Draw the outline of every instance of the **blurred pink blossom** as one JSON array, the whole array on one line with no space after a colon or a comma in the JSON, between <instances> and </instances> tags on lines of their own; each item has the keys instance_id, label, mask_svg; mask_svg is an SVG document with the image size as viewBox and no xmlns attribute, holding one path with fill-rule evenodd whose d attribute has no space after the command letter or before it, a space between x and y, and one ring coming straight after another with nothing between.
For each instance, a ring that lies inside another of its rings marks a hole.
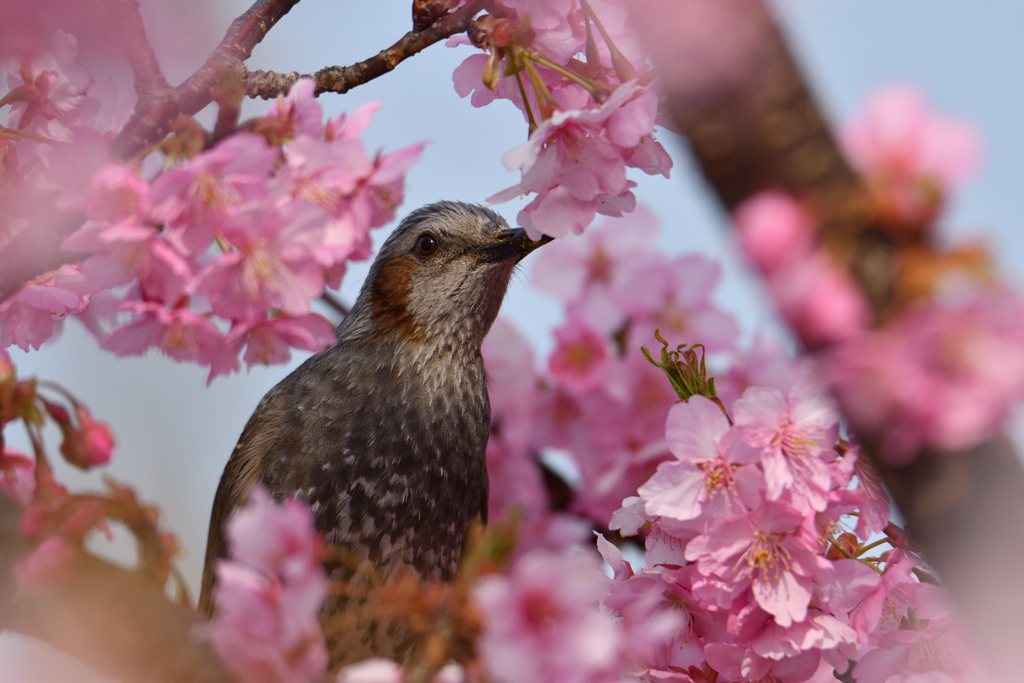
<instances>
[{"instance_id":1,"label":"blurred pink blossom","mask_svg":"<svg viewBox=\"0 0 1024 683\"><path fill-rule=\"evenodd\" d=\"M904 464L923 446L955 451L966 449L996 434L1015 402L1024 396L1024 303L1015 293L1005 290L984 290L952 296L949 300L908 308L893 323L855 342L848 343L824 356L824 367L842 404L859 431L881 437L885 458L892 464Z\"/></svg>"},{"instance_id":2,"label":"blurred pink blossom","mask_svg":"<svg viewBox=\"0 0 1024 683\"><path fill-rule=\"evenodd\" d=\"M26 504L32 499L35 486L35 459L4 445L0 451L0 492L2 492L22 505Z\"/></svg>"},{"instance_id":3,"label":"blurred pink blossom","mask_svg":"<svg viewBox=\"0 0 1024 683\"><path fill-rule=\"evenodd\" d=\"M597 604L608 587L608 579L600 571L599 563L592 555L582 552L571 552L559 555L543 549L535 549L518 558L507 575L493 575L482 578L474 588L474 598L484 618L484 628L477 646L491 678L499 683L518 683L522 681L573 683L593 681L619 681L619 633L612 621L599 611Z\"/></svg>"},{"instance_id":4,"label":"blurred pink blossom","mask_svg":"<svg viewBox=\"0 0 1024 683\"><path fill-rule=\"evenodd\" d=\"M230 559L220 561L216 568L218 579L214 593L215 615L212 621L199 627L199 633L211 642L221 660L233 674L253 683L310 683L321 680L327 666L327 654L319 624L319 611L327 590L327 579L321 564L322 543L314 528L311 513L295 499L282 504L275 503L263 489L256 487L250 491L248 503L229 520L227 527Z\"/></svg>"},{"instance_id":5,"label":"blurred pink blossom","mask_svg":"<svg viewBox=\"0 0 1024 683\"><path fill-rule=\"evenodd\" d=\"M740 244L748 259L767 274L775 273L779 268L791 266L806 256L812 249L816 227L807 212L790 196L778 191L765 191L755 195L741 204L736 210L734 215Z\"/></svg>"},{"instance_id":6,"label":"blurred pink blossom","mask_svg":"<svg viewBox=\"0 0 1024 683\"><path fill-rule=\"evenodd\" d=\"M88 306L92 289L78 265L63 265L57 273L47 273L26 284L17 292L0 303L0 347L15 345L26 351L32 348L38 349L40 345L52 336L60 323L70 314L79 313Z\"/></svg>"},{"instance_id":7,"label":"blurred pink blossom","mask_svg":"<svg viewBox=\"0 0 1024 683\"><path fill-rule=\"evenodd\" d=\"M32 594L47 595L60 591L73 579L83 554L82 549L58 536L49 536L14 566L14 574L20 586Z\"/></svg>"},{"instance_id":8,"label":"blurred pink blossom","mask_svg":"<svg viewBox=\"0 0 1024 683\"><path fill-rule=\"evenodd\" d=\"M839 138L854 167L867 179L879 205L882 221L917 228L932 222L938 215L948 194L961 186L978 167L980 154L980 143L975 129L964 120L940 115L932 111L924 95L911 85L889 85L872 94L863 110L841 128Z\"/></svg>"}]
</instances>

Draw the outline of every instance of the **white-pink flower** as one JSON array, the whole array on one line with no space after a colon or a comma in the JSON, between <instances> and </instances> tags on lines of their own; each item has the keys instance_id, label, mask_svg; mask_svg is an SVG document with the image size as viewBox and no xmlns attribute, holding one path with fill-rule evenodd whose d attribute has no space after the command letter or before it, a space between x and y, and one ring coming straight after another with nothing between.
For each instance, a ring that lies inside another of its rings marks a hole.
<instances>
[{"instance_id":1,"label":"white-pink flower","mask_svg":"<svg viewBox=\"0 0 1024 683\"><path fill-rule=\"evenodd\" d=\"M688 401L677 404L670 411L666 427L666 436L670 448L677 459L661 463L655 475L638 489L648 514L686 521L702 518L707 525L721 516L744 510L758 501L757 488L763 485L761 474L755 468L743 466L757 461L759 452L741 441L718 405L703 396L693 396Z\"/></svg>"},{"instance_id":2,"label":"white-pink flower","mask_svg":"<svg viewBox=\"0 0 1024 683\"><path fill-rule=\"evenodd\" d=\"M734 405L734 420L740 436L747 443L760 449L769 500L777 501L787 492L793 503L809 512L825 510L832 482L827 463L836 458L834 448L838 434L839 417L835 407L819 387L808 382L794 388L787 397L775 388L749 387Z\"/></svg>"},{"instance_id":3,"label":"white-pink flower","mask_svg":"<svg viewBox=\"0 0 1024 683\"><path fill-rule=\"evenodd\" d=\"M656 95L632 82L621 85L598 109L556 111L535 130L527 143L506 153L502 161L508 169L522 171L522 182L489 198L489 202L500 203L526 193L534 192L539 194L519 215L519 221L536 240L542 233L557 237L573 232L580 234L596 214L617 215L634 207L635 203L626 174L628 150L641 144L653 131L657 100ZM644 171L661 173L667 177L671 166L671 159L666 154Z\"/></svg>"},{"instance_id":4,"label":"white-pink flower","mask_svg":"<svg viewBox=\"0 0 1024 683\"><path fill-rule=\"evenodd\" d=\"M686 548L686 559L697 563L701 575L716 577L728 583L731 595L739 595L749 587L758 606L773 617L780 626L787 627L806 618L815 583L829 580L833 571L830 562L817 554L800 531L804 516L794 508L767 501L751 511L720 518L704 533L690 541Z\"/></svg>"}]
</instances>

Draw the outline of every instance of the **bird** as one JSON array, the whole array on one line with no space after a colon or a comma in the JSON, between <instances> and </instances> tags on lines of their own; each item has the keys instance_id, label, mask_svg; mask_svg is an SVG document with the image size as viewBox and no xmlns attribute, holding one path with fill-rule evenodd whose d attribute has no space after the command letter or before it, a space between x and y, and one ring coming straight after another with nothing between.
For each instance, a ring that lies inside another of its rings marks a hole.
<instances>
[{"instance_id":1,"label":"bird","mask_svg":"<svg viewBox=\"0 0 1024 683\"><path fill-rule=\"evenodd\" d=\"M326 543L337 545L385 578L410 569L426 580L449 581L456 577L469 525L476 520L486 523L489 486L485 455L490 426L490 410L481 344L497 315L516 266L525 256L552 238L531 239L523 228L510 228L502 216L483 206L442 200L410 212L382 245L356 300L336 331L337 343L305 361L264 396L247 423L221 477L212 510L199 605L200 613L212 617L216 562L227 554L223 525L233 510L244 504L250 487L259 482L278 500L294 496L307 504ZM356 619L357 625L328 637L331 669L369 657L384 656L401 661L416 644L400 626ZM321 624L352 607L352 598L329 597L321 613ZM332 580L354 580L352 566L325 563Z\"/></svg>"}]
</instances>

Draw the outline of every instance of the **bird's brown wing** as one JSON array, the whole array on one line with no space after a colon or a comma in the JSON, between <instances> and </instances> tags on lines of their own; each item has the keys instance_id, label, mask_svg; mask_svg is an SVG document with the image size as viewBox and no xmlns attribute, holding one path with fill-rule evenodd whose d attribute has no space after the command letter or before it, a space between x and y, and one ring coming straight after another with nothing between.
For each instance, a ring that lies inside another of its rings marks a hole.
<instances>
[{"instance_id":1,"label":"bird's brown wing","mask_svg":"<svg viewBox=\"0 0 1024 683\"><path fill-rule=\"evenodd\" d=\"M281 383L267 394L249 419L222 475L214 501L211 515L198 610L208 618L213 614L212 591L215 580L214 570L217 560L226 556L227 550L224 534L224 525L231 512L245 503L246 497L252 485L262 479L268 454L279 446L282 438L286 438L284 431L288 401L288 385Z\"/></svg>"}]
</instances>

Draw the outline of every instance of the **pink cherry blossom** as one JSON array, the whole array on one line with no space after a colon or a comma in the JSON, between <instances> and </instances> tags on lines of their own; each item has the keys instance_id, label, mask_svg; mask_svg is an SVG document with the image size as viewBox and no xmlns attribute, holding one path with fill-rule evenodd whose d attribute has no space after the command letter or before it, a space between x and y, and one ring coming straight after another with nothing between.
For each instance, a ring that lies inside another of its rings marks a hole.
<instances>
[{"instance_id":1,"label":"pink cherry blossom","mask_svg":"<svg viewBox=\"0 0 1024 683\"><path fill-rule=\"evenodd\" d=\"M120 224L88 223L64 240L62 247L69 250L95 254L83 261L81 268L91 285L98 289L121 286L138 279L147 297L174 305L192 287L192 264L167 242L159 238L159 231L153 227L137 224Z\"/></svg>"},{"instance_id":2,"label":"pink cherry blossom","mask_svg":"<svg viewBox=\"0 0 1024 683\"><path fill-rule=\"evenodd\" d=\"M269 365L287 362L291 357L290 347L318 353L337 341L333 325L322 316L312 313L304 316L294 317L278 317L268 320L249 323L235 324L227 336L227 342L234 347L245 345L246 350L242 358L248 365L259 364Z\"/></svg>"},{"instance_id":3,"label":"pink cherry blossom","mask_svg":"<svg viewBox=\"0 0 1024 683\"><path fill-rule=\"evenodd\" d=\"M323 138L324 132L323 116L322 109L314 95L316 82L311 78L301 78L294 83L286 96L281 95L269 106L265 114L263 125L274 128L275 133L283 140L298 135L304 135Z\"/></svg>"},{"instance_id":4,"label":"pink cherry blossom","mask_svg":"<svg viewBox=\"0 0 1024 683\"><path fill-rule=\"evenodd\" d=\"M565 302L573 302L585 297L591 289L601 287L608 289L632 259L647 253L658 230L658 219L648 207L640 206L631 214L620 218L608 217L582 235L567 235L548 245L532 257L531 284L538 289Z\"/></svg>"},{"instance_id":5,"label":"pink cherry blossom","mask_svg":"<svg viewBox=\"0 0 1024 683\"><path fill-rule=\"evenodd\" d=\"M787 492L794 504L822 512L827 507L831 478L826 464L835 458L834 446L837 438L839 416L832 403L817 386L804 384L794 388L787 397L775 389L750 387L735 404L733 415L740 437L747 443L760 449L769 500L778 500Z\"/></svg>"},{"instance_id":6,"label":"pink cherry blossom","mask_svg":"<svg viewBox=\"0 0 1024 683\"><path fill-rule=\"evenodd\" d=\"M962 185L978 166L980 144L975 129L963 120L934 113L922 93L911 86L891 85L878 90L870 98L864 110L841 128L839 138L853 165L868 178L882 211L882 220L915 226L932 222L940 210L945 195Z\"/></svg>"},{"instance_id":7,"label":"pink cherry blossom","mask_svg":"<svg viewBox=\"0 0 1024 683\"><path fill-rule=\"evenodd\" d=\"M765 191L755 195L741 204L735 211L735 218L740 244L748 258L765 273L774 273L781 267L794 265L811 251L815 227L810 217L796 201L786 194L776 191Z\"/></svg>"},{"instance_id":8,"label":"pink cherry blossom","mask_svg":"<svg viewBox=\"0 0 1024 683\"><path fill-rule=\"evenodd\" d=\"M572 232L579 233L591 222L597 210L610 215L621 215L621 210L615 208L615 198L623 197L632 209L635 203L626 180L625 144L637 145L654 130L654 109L647 103L656 95L632 83L621 85L598 109L557 111L534 131L528 143L507 153L502 160L508 169L522 171L522 182L489 198L489 202L500 203L529 192L539 194L519 215L519 221L535 240L543 233L558 237ZM672 163L666 153L653 171L668 176ZM608 128L612 115L620 110L624 113L615 119L613 129Z\"/></svg>"},{"instance_id":9,"label":"pink cherry blossom","mask_svg":"<svg viewBox=\"0 0 1024 683\"><path fill-rule=\"evenodd\" d=\"M893 683L911 683L919 680L936 681L980 681L989 680L968 643L968 639L943 596L941 588L927 584L916 584L910 592L915 609L901 624L899 628L888 631L880 637L876 648L862 654L852 672L853 680L864 683L881 680Z\"/></svg>"},{"instance_id":10,"label":"pink cherry blossom","mask_svg":"<svg viewBox=\"0 0 1024 683\"><path fill-rule=\"evenodd\" d=\"M234 515L227 525L230 559L219 562L216 569L218 579L214 593L215 615L211 622L198 628L199 634L210 641L224 665L235 675L255 683L310 683L321 680L327 666L327 653L320 629L318 614L327 589L327 579L321 564L321 542L314 529L312 517L306 508L295 500L278 506L260 487L251 490L248 504Z\"/></svg>"},{"instance_id":11,"label":"pink cherry blossom","mask_svg":"<svg viewBox=\"0 0 1024 683\"><path fill-rule=\"evenodd\" d=\"M245 201L256 199L269 200L266 181L274 165L278 160L280 151L268 144L263 136L252 133L240 133L231 136L210 150L203 152L176 168L162 173L154 180L150 189L151 218L169 223L170 235L189 249L203 250L209 245L219 227L219 220Z\"/></svg>"},{"instance_id":12,"label":"pink cherry blossom","mask_svg":"<svg viewBox=\"0 0 1024 683\"><path fill-rule=\"evenodd\" d=\"M549 360L549 371L553 379L573 391L585 391L593 388L603 381L603 373L611 359L611 352L608 347L608 342L600 335L577 319L571 318L567 323L554 331L557 345Z\"/></svg>"},{"instance_id":13,"label":"pink cherry blossom","mask_svg":"<svg viewBox=\"0 0 1024 683\"><path fill-rule=\"evenodd\" d=\"M909 308L892 324L855 343L849 343L826 356L826 369L836 392L857 428L863 433L876 434L882 438L885 457L894 464L905 463L924 445L947 450L963 450L995 434L1024 390L1024 304L1015 293L1004 290L984 290L951 296L948 300Z\"/></svg>"},{"instance_id":14,"label":"pink cherry blossom","mask_svg":"<svg viewBox=\"0 0 1024 683\"><path fill-rule=\"evenodd\" d=\"M7 69L7 85L17 97L11 107L8 120L9 126L41 135L52 140L69 141L71 126L91 117L98 109L98 102L86 94L91 80L87 71L77 63L77 38L63 31L56 31L50 41L49 50L25 61L10 60Z\"/></svg>"},{"instance_id":15,"label":"pink cherry blossom","mask_svg":"<svg viewBox=\"0 0 1024 683\"><path fill-rule=\"evenodd\" d=\"M719 517L747 509L742 500L745 492L751 504L759 499L755 492L762 476L753 468L742 466L757 461L758 452L741 441L730 427L728 420L717 404L702 396L693 396L688 401L674 405L668 416L666 434L672 453L679 459L662 463L655 474L639 490L648 514L686 521L704 517L709 524Z\"/></svg>"},{"instance_id":16,"label":"pink cherry blossom","mask_svg":"<svg viewBox=\"0 0 1024 683\"><path fill-rule=\"evenodd\" d=\"M91 220L107 223L138 223L145 218L148 208L148 195L149 185L143 180L135 169L124 165L116 164L100 169L92 178L86 200L86 212Z\"/></svg>"},{"instance_id":17,"label":"pink cherry blossom","mask_svg":"<svg viewBox=\"0 0 1024 683\"><path fill-rule=\"evenodd\" d=\"M298 207L287 210L253 206L248 210L234 213L220 223L221 234L237 249L225 253L209 264L199 276L197 291L209 294L213 311L222 317L234 320L254 319L273 307L292 317L308 314L311 300L321 295L325 286L323 269L317 258L316 251L324 233L322 214L311 207Z\"/></svg>"},{"instance_id":18,"label":"pink cherry blossom","mask_svg":"<svg viewBox=\"0 0 1024 683\"><path fill-rule=\"evenodd\" d=\"M686 558L697 563L700 573L705 576L714 576L731 583L731 590L736 596L749 587L758 606L773 616L780 626L787 627L806 618L815 582L830 579L832 570L829 562L816 554L799 532L803 517L799 512L776 503L767 502L748 512L720 518L705 533L690 541L686 548Z\"/></svg>"},{"instance_id":19,"label":"pink cherry blossom","mask_svg":"<svg viewBox=\"0 0 1024 683\"><path fill-rule=\"evenodd\" d=\"M607 588L608 580L600 571L598 563L591 555L579 551L560 555L541 549L535 549L518 558L507 576L493 575L482 578L474 588L474 598L484 618L484 628L477 646L491 678L499 683L524 681L578 683L585 681L617 681L619 659L617 651L619 635L613 622L598 610L597 603Z\"/></svg>"},{"instance_id":20,"label":"pink cherry blossom","mask_svg":"<svg viewBox=\"0 0 1024 683\"><path fill-rule=\"evenodd\" d=\"M728 350L734 346L740 330L734 317L717 308L710 299L721 278L721 265L696 254L680 256L671 259L652 253L646 258L632 260L611 295L631 320L628 343L631 348L654 344L654 331L660 329L662 336L674 343L702 343L708 352Z\"/></svg>"},{"instance_id":21,"label":"pink cherry blossom","mask_svg":"<svg viewBox=\"0 0 1024 683\"><path fill-rule=\"evenodd\" d=\"M862 292L847 274L837 268L823 250L817 250L791 266L780 269L768 278L768 283L776 303L807 345L816 346L854 339L866 329L871 320L870 308Z\"/></svg>"},{"instance_id":22,"label":"pink cherry blossom","mask_svg":"<svg viewBox=\"0 0 1024 683\"><path fill-rule=\"evenodd\" d=\"M0 303L0 347L16 345L26 351L32 348L38 349L40 345L52 336L58 324L70 314L79 313L87 307L92 289L79 266L63 265L57 273L44 274L25 285L16 293Z\"/></svg>"},{"instance_id":23,"label":"pink cherry blossom","mask_svg":"<svg viewBox=\"0 0 1024 683\"><path fill-rule=\"evenodd\" d=\"M123 304L121 308L134 314L132 321L110 333L103 343L103 347L119 355L141 355L151 348L156 347L172 359L193 361L211 368L208 382L218 375L232 372L238 368L237 355L231 349L224 336L207 317L185 308L168 309L157 303L140 301Z\"/></svg>"}]
</instances>

